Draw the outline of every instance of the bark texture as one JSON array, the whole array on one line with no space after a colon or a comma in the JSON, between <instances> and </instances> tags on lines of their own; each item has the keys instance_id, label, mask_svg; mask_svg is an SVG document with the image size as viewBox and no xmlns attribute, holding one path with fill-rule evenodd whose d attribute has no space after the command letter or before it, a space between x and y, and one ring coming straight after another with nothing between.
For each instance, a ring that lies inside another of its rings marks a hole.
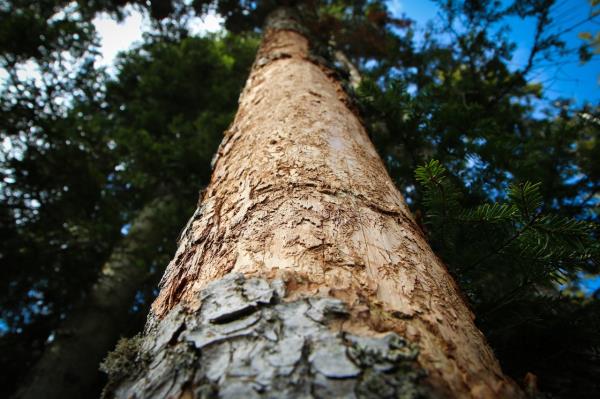
<instances>
[{"instance_id":1,"label":"bark texture","mask_svg":"<svg viewBox=\"0 0 600 399\"><path fill-rule=\"evenodd\" d=\"M131 342L121 342L117 351L109 356L103 366L113 377L106 393L121 398L202 398L206 397L237 398L308 398L312 397L333 398L368 397L373 398L425 398L426 391L417 383L424 374L416 362L417 350L393 332L376 337L365 337L343 332L341 325L349 315L345 302L329 297L305 298L283 302L285 284L280 280L270 282L261 278L245 278L243 274L230 274L224 278L208 284L199 296L203 304L198 312L188 313L179 306L174 307L165 318L149 327L143 339L136 338Z\"/></svg>"},{"instance_id":2,"label":"bark texture","mask_svg":"<svg viewBox=\"0 0 600 399\"><path fill-rule=\"evenodd\" d=\"M141 350L133 356L150 362L130 375L120 375L106 396L128 397L240 397L229 390L244 390L242 397L285 397L285 375L293 386L295 380L306 390L290 391L290 397L401 397L405 385L412 387L418 382L426 390L410 389L410 395L443 396L463 398L521 397L518 387L504 376L481 332L475 327L472 315L448 271L431 250L394 185L334 73L311 56L308 40L293 20L279 14L268 27L239 104L239 110L216 155L212 179L202 203L185 230L178 249L161 282L161 291L154 304ZM280 280L285 287L285 296L278 295L280 303L267 297L250 301L252 312L242 310L212 314L215 284L227 284L230 273L241 273L265 288ZM400 349L419 347L419 355L393 357L397 348L390 342L402 342ZM372 374L375 381L386 381L379 396L364 390ZM366 363L352 356L355 350L376 354ZM174 358L179 350L190 363L185 366ZM406 370L406 379L395 380L396 370ZM308 315L316 305L318 315L314 319ZM427 373L423 381L417 378L421 369ZM279 360L269 363L270 353Z\"/></svg>"},{"instance_id":3,"label":"bark texture","mask_svg":"<svg viewBox=\"0 0 600 399\"><path fill-rule=\"evenodd\" d=\"M148 259L142 258L140 253L152 258L153 248L161 244L165 227L162 214L170 211L169 198L164 198L152 202L143 209L132 224L129 232L104 265L100 276L87 299L81 306L76 306L75 310L55 332L54 339L48 346L37 363L32 369L24 385L15 393L15 398L24 399L61 399L90 397L101 390L101 375L99 371L99 364L105 356L115 345L129 316L135 293L148 277Z\"/></svg>"}]
</instances>

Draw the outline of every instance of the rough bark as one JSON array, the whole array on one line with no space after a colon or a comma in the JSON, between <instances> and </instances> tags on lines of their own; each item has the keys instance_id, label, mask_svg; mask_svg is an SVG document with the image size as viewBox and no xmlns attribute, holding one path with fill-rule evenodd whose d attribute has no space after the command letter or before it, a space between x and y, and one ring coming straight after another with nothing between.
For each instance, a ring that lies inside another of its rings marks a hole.
<instances>
[{"instance_id":1,"label":"rough bark","mask_svg":"<svg viewBox=\"0 0 600 399\"><path fill-rule=\"evenodd\" d=\"M394 397L445 396L462 398L521 397L520 389L504 376L457 287L443 264L433 253L385 169L335 74L311 55L308 40L295 21L279 13L268 26L248 81L240 98L239 110L217 153L211 181L201 205L188 224L177 251L162 280L160 293L153 305L144 337L129 345L106 366L114 376L105 396L122 398L183 397Z\"/></svg>"},{"instance_id":2,"label":"rough bark","mask_svg":"<svg viewBox=\"0 0 600 399\"><path fill-rule=\"evenodd\" d=\"M115 249L103 267L100 275L85 302L80 306L76 306L74 311L55 332L53 339L29 374L24 385L15 393L15 398L24 399L52 399L83 398L100 392L102 377L99 371L99 364L109 351L113 348L129 318L134 295L149 276L148 265L155 253L154 249L162 243L165 228L164 213L172 214L172 200L168 196L152 202L141 211L132 224L129 233Z\"/></svg>"},{"instance_id":3,"label":"rough bark","mask_svg":"<svg viewBox=\"0 0 600 399\"><path fill-rule=\"evenodd\" d=\"M120 343L118 349L107 358L103 367L112 374L112 382L107 388L107 393L122 398L182 398L195 397L254 398L265 397L274 398L321 397L325 398L370 397L419 398L427 392L417 383L424 374L416 362L417 350L394 332L375 337L355 335L341 331L342 323L349 315L345 302L329 297L304 298L283 302L285 283L280 280L270 281L260 278L245 278L243 274L234 273L207 285L201 294L202 306L198 312L189 314L180 306L174 307L163 320L150 326L144 338ZM133 373L134 378L118 379Z\"/></svg>"}]
</instances>

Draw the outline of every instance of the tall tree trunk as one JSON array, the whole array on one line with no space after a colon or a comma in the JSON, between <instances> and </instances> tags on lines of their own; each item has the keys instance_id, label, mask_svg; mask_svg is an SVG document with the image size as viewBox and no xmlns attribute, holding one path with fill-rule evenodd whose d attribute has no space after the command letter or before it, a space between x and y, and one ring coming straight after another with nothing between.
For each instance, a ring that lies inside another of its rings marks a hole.
<instances>
[{"instance_id":1,"label":"tall tree trunk","mask_svg":"<svg viewBox=\"0 0 600 399\"><path fill-rule=\"evenodd\" d=\"M295 19L280 10L269 19L263 41L240 101L239 110L218 151L212 178L202 203L190 221L175 256L162 279L160 293L153 305L144 336L122 344L104 363L112 377L104 396L121 398L264 397L521 397L522 393L501 370L448 271L431 250L384 167L334 73L311 56L309 43Z\"/></svg>"},{"instance_id":2,"label":"tall tree trunk","mask_svg":"<svg viewBox=\"0 0 600 399\"><path fill-rule=\"evenodd\" d=\"M141 211L132 224L128 234L115 249L103 267L99 278L86 301L80 306L76 306L74 311L57 330L54 335L54 340L49 344L39 361L32 369L23 386L17 391L15 397L22 399L60 399L92 397L101 391L102 375L99 371L99 365L108 352L113 348L129 319L135 293L149 276L149 264L156 255L156 248L162 244L165 230L169 230L168 224L173 216L173 201L169 196L151 202Z\"/></svg>"}]
</instances>

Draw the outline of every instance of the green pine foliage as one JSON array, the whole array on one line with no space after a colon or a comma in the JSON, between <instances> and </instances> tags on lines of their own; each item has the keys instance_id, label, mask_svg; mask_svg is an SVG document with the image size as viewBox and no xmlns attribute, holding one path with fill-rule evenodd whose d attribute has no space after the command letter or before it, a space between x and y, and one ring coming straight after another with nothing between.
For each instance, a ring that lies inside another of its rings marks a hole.
<instances>
[{"instance_id":1,"label":"green pine foliage","mask_svg":"<svg viewBox=\"0 0 600 399\"><path fill-rule=\"evenodd\" d=\"M485 203L469 209L460 204L461 194L457 187L450 183L445 169L437 160L433 160L417 168L414 175L423 188L423 204L426 209L426 225L431 226L452 226L451 237L441 236L445 231L435 228L427 228L433 241L450 241L451 246L446 253L449 258L456 259L457 253L466 250L456 248L458 242L462 242L461 237L468 236L470 244L467 266L456 266L469 273L459 273L459 278L473 285L470 274L479 268L484 268L499 257L508 257L519 261L514 267L532 275L524 278L525 284L546 286L553 282L561 284L565 277L573 276L580 271L596 270L600 260L600 246L596 240L596 225L590 222L553 214L543 210L543 201L540 192L540 184L527 182L509 185L506 202ZM481 231L487 232L484 237L477 233ZM475 303L480 301L474 297Z\"/></svg>"},{"instance_id":2,"label":"green pine foliage","mask_svg":"<svg viewBox=\"0 0 600 399\"><path fill-rule=\"evenodd\" d=\"M543 378L542 387L560 396L577 392L583 397L591 396L595 389L594 375L600 364L596 352L600 344L600 301L594 297L580 295L577 289L566 290L567 283L577 281L581 273L598 273L600 262L600 245L598 241L598 225L589 221L559 215L544 206L540 183L513 183L508 187L504 201L471 206L464 199L468 192L451 183L446 169L435 159L415 169L415 178L423 189L423 204L426 210L425 228L436 251L446 263L466 294L477 316L477 321L490 341L508 371L521 376L528 372L533 372ZM547 363L546 359L554 359L555 363Z\"/></svg>"},{"instance_id":3,"label":"green pine foliage","mask_svg":"<svg viewBox=\"0 0 600 399\"><path fill-rule=\"evenodd\" d=\"M548 33L552 1L502 3L483 1L439 2L440 11L434 24L420 29L410 25L405 34L397 34L394 49L367 69L357 96L363 118L368 124L371 137L436 253L445 261L473 308L477 323L492 345L505 371L519 382L529 372L538 376L539 390L560 398L594 398L600 394L597 375L600 369L600 316L599 293L584 289L585 279L598 278L599 196L600 183L599 108L592 104L576 105L567 100L547 102L542 85L530 83L529 76L540 61L556 58L561 48L560 38ZM531 63L518 69L510 63L514 47L502 29L505 19L525 16L537 21L538 45L530 55ZM423 40L410 40L418 32Z\"/></svg>"}]
</instances>

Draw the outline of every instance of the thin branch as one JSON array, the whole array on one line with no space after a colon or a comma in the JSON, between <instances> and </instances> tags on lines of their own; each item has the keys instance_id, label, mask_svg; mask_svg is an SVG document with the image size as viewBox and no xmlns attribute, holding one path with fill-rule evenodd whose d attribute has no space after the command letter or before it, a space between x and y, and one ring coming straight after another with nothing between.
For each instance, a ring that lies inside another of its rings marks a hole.
<instances>
[{"instance_id":1,"label":"thin branch","mask_svg":"<svg viewBox=\"0 0 600 399\"><path fill-rule=\"evenodd\" d=\"M465 269L469 270L477 266L489 258L498 254L514 241L517 239L530 228L533 226L533 225L541 215L541 212L535 215L526 225L515 233L512 237L507 240L497 249L485 255L475 262L470 265Z\"/></svg>"}]
</instances>

